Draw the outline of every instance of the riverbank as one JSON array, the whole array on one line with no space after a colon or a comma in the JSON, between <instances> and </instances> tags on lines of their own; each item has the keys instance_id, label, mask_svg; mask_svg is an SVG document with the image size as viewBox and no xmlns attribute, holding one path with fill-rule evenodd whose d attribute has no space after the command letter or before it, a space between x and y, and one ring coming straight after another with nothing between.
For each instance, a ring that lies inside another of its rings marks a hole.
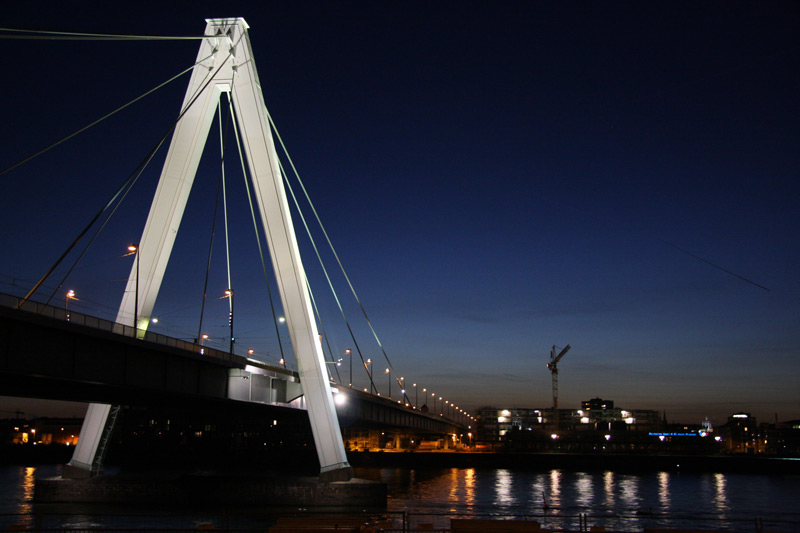
<instances>
[{"instance_id":1,"label":"riverbank","mask_svg":"<svg viewBox=\"0 0 800 533\"><path fill-rule=\"evenodd\" d=\"M722 455L707 456L695 455L587 454L551 453L455 452L348 452L348 458L352 466L359 467L434 468L508 468L541 471L556 469L568 471L603 471L608 470L618 472L705 472L771 474L800 474L800 460L776 458L764 456Z\"/></svg>"},{"instance_id":2,"label":"riverbank","mask_svg":"<svg viewBox=\"0 0 800 533\"><path fill-rule=\"evenodd\" d=\"M347 453L350 464L355 467L382 467L416 469L447 468L507 468L543 471L554 469L573 471L658 472L705 472L771 474L800 474L800 458L781 458L759 455L657 455L635 454L523 453L446 451L398 451L354 452ZM72 448L64 446L8 446L0 448L0 464L15 465L66 464L71 458ZM294 474L311 475L317 471L314 454L307 451L303 454L288 454L280 463L259 461L264 457L236 456L237 461L218 461L214 464L203 465L222 471L240 464L258 465L261 469L277 471L302 464L308 472ZM109 461L109 465L115 465L123 470L136 470L141 463L151 467L177 468L183 465L185 470L193 470L190 466L177 461L145 461L141 458L130 459L124 462Z\"/></svg>"}]
</instances>

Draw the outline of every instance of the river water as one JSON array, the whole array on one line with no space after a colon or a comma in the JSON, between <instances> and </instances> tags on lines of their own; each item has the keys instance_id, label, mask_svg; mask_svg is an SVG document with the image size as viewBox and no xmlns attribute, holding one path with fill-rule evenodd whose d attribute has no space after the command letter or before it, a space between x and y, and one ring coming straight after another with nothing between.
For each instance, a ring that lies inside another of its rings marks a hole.
<instances>
[{"instance_id":1,"label":"river water","mask_svg":"<svg viewBox=\"0 0 800 533\"><path fill-rule=\"evenodd\" d=\"M387 482L389 497L387 509L396 527L430 524L437 528L448 528L451 518L512 518L536 520L549 529L579 531L582 523L601 526L617 531L640 531L646 527L687 527L753 532L759 524L770 530L800 531L800 476L743 474L662 472L629 474L612 472L571 472L555 470L540 472L506 469L446 468L436 469L356 468L357 477ZM32 502L35 478L60 475L61 465L29 466L0 466L0 530L12 524L38 525L42 527L171 528L195 529L202 523L214 524L216 528L264 528L279 515L305 511L297 509L235 509L131 507L94 505L40 505Z\"/></svg>"}]
</instances>

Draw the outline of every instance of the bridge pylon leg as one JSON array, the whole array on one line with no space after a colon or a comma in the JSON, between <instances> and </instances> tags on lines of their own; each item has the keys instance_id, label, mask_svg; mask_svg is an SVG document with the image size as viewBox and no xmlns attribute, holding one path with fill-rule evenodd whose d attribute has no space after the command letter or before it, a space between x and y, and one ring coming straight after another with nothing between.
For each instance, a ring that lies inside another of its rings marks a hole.
<instances>
[{"instance_id":1,"label":"bridge pylon leg","mask_svg":"<svg viewBox=\"0 0 800 533\"><path fill-rule=\"evenodd\" d=\"M117 322L127 324L136 319L138 336L143 336L150 319L220 96L225 91L231 95L248 162L248 168L259 210L296 359L321 468L320 479L324 481L350 480L352 472L346 456L309 293L268 117L247 31L249 27L242 17L221 19L207 19L207 25L182 109L184 113L175 130L152 205L138 248L137 257L118 313ZM79 469L94 464L110 408L92 403L71 463Z\"/></svg>"}]
</instances>

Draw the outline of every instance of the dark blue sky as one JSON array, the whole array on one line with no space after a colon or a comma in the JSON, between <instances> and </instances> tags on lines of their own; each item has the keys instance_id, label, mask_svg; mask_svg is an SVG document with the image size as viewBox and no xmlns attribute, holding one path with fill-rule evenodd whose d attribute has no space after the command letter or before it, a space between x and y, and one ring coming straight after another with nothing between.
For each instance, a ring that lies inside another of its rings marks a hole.
<instances>
[{"instance_id":1,"label":"dark blue sky","mask_svg":"<svg viewBox=\"0 0 800 533\"><path fill-rule=\"evenodd\" d=\"M573 347L560 366L560 406L569 408L598 395L622 407L666 410L669 419L723 421L732 411L746 410L764 420L800 418L800 275L798 159L800 135L800 8L794 2L618 3L457 2L308 2L140 3L126 7L105 3L7 3L2 26L110 33L198 35L211 17L243 16L247 21L266 102L395 368L406 377L470 409L484 405L542 407L551 405L550 375L545 366L552 345ZM176 116L187 82L185 78L94 129L3 176L1 292L26 292L126 177ZM199 42L5 42L0 168L7 166L155 86L193 63ZM218 166L217 138L211 137L157 309L163 330L178 336L195 336ZM123 247L139 238L160 167L154 164L65 285L82 295L79 311L114 316L130 266ZM246 206L240 201L231 214L239 347L252 346L268 361L278 358ZM323 324L337 352L353 346L330 303L312 255L305 255L306 266L327 318ZM219 340L226 335L223 302L215 301L207 310L204 329ZM348 302L364 356L378 359L379 351ZM216 246L210 293L224 291L223 249ZM240 179L231 186L232 204L244 197ZM0 399L11 410L20 401ZM721 269L768 288L768 292Z\"/></svg>"}]
</instances>

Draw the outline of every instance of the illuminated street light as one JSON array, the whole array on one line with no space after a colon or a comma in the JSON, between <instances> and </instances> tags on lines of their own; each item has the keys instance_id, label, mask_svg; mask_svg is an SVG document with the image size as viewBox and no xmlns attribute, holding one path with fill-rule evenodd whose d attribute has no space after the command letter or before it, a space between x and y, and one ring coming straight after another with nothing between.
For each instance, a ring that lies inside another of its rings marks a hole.
<instances>
[{"instance_id":1,"label":"illuminated street light","mask_svg":"<svg viewBox=\"0 0 800 533\"><path fill-rule=\"evenodd\" d=\"M127 248L130 254L135 254L135 293L134 306L135 304L134 313L134 322L135 334L138 335L138 308L139 286L139 246L136 244L130 244Z\"/></svg>"},{"instance_id":2,"label":"illuminated street light","mask_svg":"<svg viewBox=\"0 0 800 533\"><path fill-rule=\"evenodd\" d=\"M375 394L376 392L372 377L372 373L371 366L373 362L372 362L371 358L368 358L364 363L368 376L370 383L370 393ZM366 393L366 388L365 391Z\"/></svg>"},{"instance_id":3,"label":"illuminated street light","mask_svg":"<svg viewBox=\"0 0 800 533\"><path fill-rule=\"evenodd\" d=\"M229 328L230 332L229 343L229 352L233 355L235 339L234 334L234 293L233 289L229 288L225 290L225 295L223 298L230 298L229 313Z\"/></svg>"},{"instance_id":4,"label":"illuminated street light","mask_svg":"<svg viewBox=\"0 0 800 533\"><path fill-rule=\"evenodd\" d=\"M416 383L413 383L412 385L414 389L415 393L415 409L418 409L418 388Z\"/></svg>"},{"instance_id":5,"label":"illuminated street light","mask_svg":"<svg viewBox=\"0 0 800 533\"><path fill-rule=\"evenodd\" d=\"M384 373L388 375L389 379L388 381L389 383L389 388L387 397L390 399L391 399L391 370L388 368L386 368Z\"/></svg>"},{"instance_id":6,"label":"illuminated street light","mask_svg":"<svg viewBox=\"0 0 800 533\"><path fill-rule=\"evenodd\" d=\"M353 377L352 362L353 362L352 351L349 347L345 351L345 355L349 356L349 387L352 388Z\"/></svg>"},{"instance_id":7,"label":"illuminated street light","mask_svg":"<svg viewBox=\"0 0 800 533\"><path fill-rule=\"evenodd\" d=\"M70 299L78 300L75 296L75 291L71 289L66 292L65 299L65 312L66 320L68 321L70 320L70 316L68 310L68 303Z\"/></svg>"}]
</instances>

